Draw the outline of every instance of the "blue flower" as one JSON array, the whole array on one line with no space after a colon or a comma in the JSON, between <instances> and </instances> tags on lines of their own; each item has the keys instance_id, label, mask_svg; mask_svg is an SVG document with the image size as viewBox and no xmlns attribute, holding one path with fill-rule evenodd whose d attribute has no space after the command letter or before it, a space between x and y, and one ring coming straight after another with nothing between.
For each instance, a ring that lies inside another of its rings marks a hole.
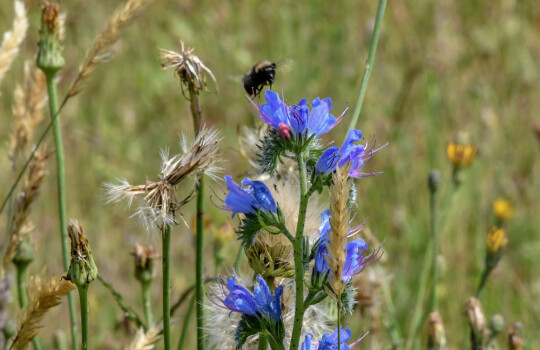
<instances>
[{"instance_id":1,"label":"blue flower","mask_svg":"<svg viewBox=\"0 0 540 350\"><path fill-rule=\"evenodd\" d=\"M271 212L276 212L277 208L276 204L270 191L266 185L259 181L254 181L248 178L246 178L240 183L247 188L242 188L233 181L231 176L226 175L224 178L227 185L228 194L224 192L227 197L223 200L224 206L219 208L233 212L233 217L238 213L242 213L246 214L251 213L255 214L259 208Z\"/></svg>"},{"instance_id":2,"label":"blue flower","mask_svg":"<svg viewBox=\"0 0 540 350\"><path fill-rule=\"evenodd\" d=\"M372 255L366 256L368 245L363 239L359 238L347 243L345 249L346 255L346 259L341 277L344 282L348 283L354 275L356 275L364 270L372 261ZM330 215L329 209L322 214L322 220L320 228L320 234L319 239L321 243L318 248L315 256L315 260L313 269L313 273L322 276L328 273L331 273L328 263L327 264L328 253L326 245L328 242L328 232L332 230L329 223ZM352 230L349 229L349 236L355 235L362 227L362 225Z\"/></svg>"},{"instance_id":3,"label":"blue flower","mask_svg":"<svg viewBox=\"0 0 540 350\"><path fill-rule=\"evenodd\" d=\"M217 305L233 312L238 312L246 315L259 317L263 316L278 321L281 319L281 296L283 292L283 286L278 286L275 290L275 295L272 295L264 279L258 276L257 281L253 289L253 293L243 286L236 283L236 277L231 278L227 278L227 285L222 281L221 288L221 294L225 297L220 297L217 292L212 291L213 297L212 302Z\"/></svg>"},{"instance_id":4,"label":"blue flower","mask_svg":"<svg viewBox=\"0 0 540 350\"><path fill-rule=\"evenodd\" d=\"M316 173L327 173L335 170L337 166L342 167L347 163L351 163L351 168L349 172L349 176L358 178L361 177L373 176L376 173L363 173L359 171L362 167L370 161L373 156L380 148L376 150L373 150L373 145L356 145L355 142L362 140L362 132L359 130L351 130L341 148L334 146L327 149L318 160L315 169Z\"/></svg>"},{"instance_id":5,"label":"blue flower","mask_svg":"<svg viewBox=\"0 0 540 350\"><path fill-rule=\"evenodd\" d=\"M341 118L337 119L329 113L332 108L332 103L330 98L321 99L317 97L312 102L310 112L306 99L302 99L298 105L288 106L282 101L277 93L271 90L267 90L265 94L266 103L259 107L259 117L266 123L274 128L285 138L290 138L291 134L295 136L302 136L307 134L308 137L314 134L318 136L325 134L338 124Z\"/></svg>"},{"instance_id":6,"label":"blue flower","mask_svg":"<svg viewBox=\"0 0 540 350\"><path fill-rule=\"evenodd\" d=\"M301 346L301 350L338 350L338 331L337 327L332 334L324 334L321 340L317 343L312 343L312 334L307 334L305 339ZM351 330L347 328L341 328L340 337L340 344L339 348L343 350L349 350L350 346L344 342L351 340Z\"/></svg>"}]
</instances>

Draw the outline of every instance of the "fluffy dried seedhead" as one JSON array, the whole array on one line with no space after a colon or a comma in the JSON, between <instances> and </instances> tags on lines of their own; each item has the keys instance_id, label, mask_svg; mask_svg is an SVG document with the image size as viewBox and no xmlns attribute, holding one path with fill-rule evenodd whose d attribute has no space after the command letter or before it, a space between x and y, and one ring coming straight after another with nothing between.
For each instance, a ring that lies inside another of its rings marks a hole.
<instances>
[{"instance_id":1,"label":"fluffy dried seedhead","mask_svg":"<svg viewBox=\"0 0 540 350\"><path fill-rule=\"evenodd\" d=\"M41 322L47 311L61 303L61 299L76 287L70 282L57 276L43 283L40 277L35 277L31 278L27 286L28 306L20 311L17 333L11 347L16 350L26 349L27 345L34 339L42 327Z\"/></svg>"},{"instance_id":2,"label":"fluffy dried seedhead","mask_svg":"<svg viewBox=\"0 0 540 350\"><path fill-rule=\"evenodd\" d=\"M4 33L2 42L0 45L0 83L1 83L6 74L19 51L20 45L26 36L28 25L28 20L25 7L23 1L14 1L15 15L12 30Z\"/></svg>"},{"instance_id":3,"label":"fluffy dried seedhead","mask_svg":"<svg viewBox=\"0 0 540 350\"><path fill-rule=\"evenodd\" d=\"M129 346L126 347L126 350L153 350L155 347L155 345L160 338L161 331L160 327L154 326L145 332L142 328L138 330Z\"/></svg>"},{"instance_id":4,"label":"fluffy dried seedhead","mask_svg":"<svg viewBox=\"0 0 540 350\"><path fill-rule=\"evenodd\" d=\"M182 40L180 40L180 47L181 49L179 53L164 49L160 49L160 58L166 61L162 65L162 69L167 69L172 68L181 80L184 85L192 85L197 93L200 91L207 91L206 86L206 81L205 72L208 73L214 82L217 90L219 90L216 79L212 72L197 56L193 54L194 48L186 49Z\"/></svg>"},{"instance_id":5,"label":"fluffy dried seedhead","mask_svg":"<svg viewBox=\"0 0 540 350\"><path fill-rule=\"evenodd\" d=\"M350 168L350 163L342 168L337 168L335 174L333 174L333 183L330 189L330 223L331 231L328 231L328 242L327 246L328 252L328 257L327 261L331 272L332 277L329 281L335 294L339 298L345 289L346 283L342 281L342 273L346 258L345 247L349 231L350 213L347 207L347 202L349 198L350 183L348 175Z\"/></svg>"},{"instance_id":6,"label":"fluffy dried seedhead","mask_svg":"<svg viewBox=\"0 0 540 350\"><path fill-rule=\"evenodd\" d=\"M108 20L106 27L98 36L95 40L92 46L88 52L79 69L79 73L69 89L68 98L75 95L81 91L85 81L91 73L95 70L98 65L107 61L112 58L114 52L113 47L123 33L129 26L142 12L152 0L128 0L126 4L122 7L117 9Z\"/></svg>"},{"instance_id":7,"label":"fluffy dried seedhead","mask_svg":"<svg viewBox=\"0 0 540 350\"><path fill-rule=\"evenodd\" d=\"M181 142L184 153L169 158L168 150L161 152L162 167L159 181L152 182L148 181L143 185L131 185L124 179L120 185L107 183L104 185L108 193L108 202L117 202L125 199L129 206L136 196L144 195L144 205L138 208L134 215L139 216L147 228L156 227L160 228L166 225L177 225L176 215L181 207L193 198L194 191L181 201L177 200L176 189L181 182L189 176L194 176L196 180L204 174L216 179L216 172L220 170L218 165L221 155L217 145L221 139L216 129L203 127L191 147L187 149L185 138Z\"/></svg>"}]
</instances>

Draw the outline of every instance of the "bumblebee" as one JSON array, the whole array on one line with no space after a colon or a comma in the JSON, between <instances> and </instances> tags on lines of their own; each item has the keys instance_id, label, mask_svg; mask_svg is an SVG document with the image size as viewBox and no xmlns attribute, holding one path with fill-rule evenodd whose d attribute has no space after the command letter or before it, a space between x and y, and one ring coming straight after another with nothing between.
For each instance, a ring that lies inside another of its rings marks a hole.
<instances>
[{"instance_id":1,"label":"bumblebee","mask_svg":"<svg viewBox=\"0 0 540 350\"><path fill-rule=\"evenodd\" d=\"M245 91L250 95L254 97L258 96L261 92L263 88L267 85L271 88L275 78L277 64L272 62L265 60L254 65L243 77L242 81Z\"/></svg>"}]
</instances>

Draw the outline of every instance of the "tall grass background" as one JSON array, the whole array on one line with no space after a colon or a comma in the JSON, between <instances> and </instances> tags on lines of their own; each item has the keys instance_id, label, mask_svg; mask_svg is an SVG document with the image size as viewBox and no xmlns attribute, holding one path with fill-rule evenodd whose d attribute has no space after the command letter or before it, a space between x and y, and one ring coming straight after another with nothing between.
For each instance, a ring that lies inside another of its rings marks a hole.
<instances>
[{"instance_id":1,"label":"tall grass background","mask_svg":"<svg viewBox=\"0 0 540 350\"><path fill-rule=\"evenodd\" d=\"M385 171L368 182L358 181L360 216L370 216L367 225L378 239L386 239L384 267L391 277L389 287L399 332L406 338L416 297L425 249L429 248L429 193L426 179L432 167L442 171L442 198L450 186L451 168L445 156L445 145L460 131L466 131L480 151L449 206L440 208L445 221L439 221L439 306L452 348L462 348L466 325L463 302L474 293L483 267L486 233L494 221L491 206L499 196L513 201L517 213L507 226L510 242L505 256L493 274L481 298L487 316L502 312L510 323L521 321L528 349L540 348L540 280L537 267L540 262L539 215L540 175L538 123L540 106L540 3L532 1L494 0L442 2L420 1L389 1L376 60L358 126L368 137L374 133L379 141L391 143L369 165L371 171ZM240 176L249 167L237 154L237 127L257 125L239 80L246 70L262 59L293 61L290 70L278 71L274 90L283 92L290 102L305 97L332 97L335 115L351 106L345 118L351 117L367 54L377 3L372 1L308 2L250 0L242 2L194 1L153 2L119 42L115 59L95 70L82 93L71 101L62 112L66 166L68 217L77 217L87 233L101 277L111 282L142 315L131 253L136 240L160 246L159 239L145 232L121 205L106 206L101 184L120 175L142 184L160 164L158 149L177 143L180 132L193 129L188 102L182 96L180 84L170 71L161 71L157 47L178 49L180 37L213 70L222 92L200 95L204 118L223 132L227 173ZM60 71L59 94L63 97L92 41L119 2L62 2L62 11L67 11L64 70ZM38 227L33 236L37 254L28 274L36 274L45 266L51 275L63 272L57 235L55 176L47 177L32 216ZM35 55L39 24L39 1L26 1L31 24L20 54L0 87L0 149L2 169L10 167L7 154L14 86L23 80L23 59ZM91 341L97 348L116 349L128 342L120 311L107 290L97 283L89 293ZM182 224L172 232L172 303L193 283L194 234ZM68 312L64 305L47 316L53 320L42 332L44 345L57 327L69 334ZM0 32L8 30L14 14L9 1L0 10ZM207 203L208 215L215 227L225 222L228 216ZM357 332L370 326L358 312L346 322ZM14 179L12 171L0 172L3 197ZM347 118L327 139L343 139L348 123ZM224 266L232 266L238 245L231 242ZM188 223L194 222L194 202L182 209ZM209 248L205 274L216 275ZM193 349L196 340L194 322L186 346ZM382 323L379 335L387 347L391 340ZM159 310L160 291L156 286L153 295L155 310ZM172 316L181 320L188 303ZM177 338L182 324L171 326ZM49 160L50 175L55 173Z\"/></svg>"}]
</instances>

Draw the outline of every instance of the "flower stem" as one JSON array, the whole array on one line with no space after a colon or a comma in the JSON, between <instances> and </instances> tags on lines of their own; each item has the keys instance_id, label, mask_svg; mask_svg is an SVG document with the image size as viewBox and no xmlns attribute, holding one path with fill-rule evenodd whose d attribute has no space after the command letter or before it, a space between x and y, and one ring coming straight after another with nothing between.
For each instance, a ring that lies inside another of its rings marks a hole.
<instances>
[{"instance_id":1,"label":"flower stem","mask_svg":"<svg viewBox=\"0 0 540 350\"><path fill-rule=\"evenodd\" d=\"M204 184L202 176L197 184L196 219L196 263L195 267L196 271L196 289L197 331L197 350L205 350L204 335L204 309L203 305L204 293L204 282L203 278L204 262L203 256L204 252ZM190 99L190 104L196 137L199 133L202 126L202 111L199 102L197 91L193 82L188 83Z\"/></svg>"},{"instance_id":2,"label":"flower stem","mask_svg":"<svg viewBox=\"0 0 540 350\"><path fill-rule=\"evenodd\" d=\"M296 284L295 311L293 330L291 338L290 350L295 350L298 348L304 314L305 310L303 300L304 268L303 265L303 233L306 216L308 201L309 197L307 192L307 179L305 159L305 154L301 151L298 155L298 163L300 186L300 201L299 214L294 244L295 283Z\"/></svg>"},{"instance_id":3,"label":"flower stem","mask_svg":"<svg viewBox=\"0 0 540 350\"><path fill-rule=\"evenodd\" d=\"M438 281L438 235L436 229L436 191L431 191L430 200L430 228L432 239L432 250L433 248L432 257L432 284L431 307L431 311L436 311L438 308L437 287Z\"/></svg>"},{"instance_id":4,"label":"flower stem","mask_svg":"<svg viewBox=\"0 0 540 350\"><path fill-rule=\"evenodd\" d=\"M337 350L340 350L341 342L340 338L341 330L340 326L341 322L341 295L339 295L337 301Z\"/></svg>"},{"instance_id":5,"label":"flower stem","mask_svg":"<svg viewBox=\"0 0 540 350\"><path fill-rule=\"evenodd\" d=\"M365 66L360 89L355 110L348 129L349 131L354 129L356 125L362 108L363 102L367 88L368 83L373 66L376 51L380 33L385 10L386 6L387 0L379 0L379 1L371 42L368 57Z\"/></svg>"},{"instance_id":6,"label":"flower stem","mask_svg":"<svg viewBox=\"0 0 540 350\"><path fill-rule=\"evenodd\" d=\"M268 346L268 338L262 333L260 333L259 336L259 340L257 349L260 350L267 350Z\"/></svg>"},{"instance_id":7,"label":"flower stem","mask_svg":"<svg viewBox=\"0 0 540 350\"><path fill-rule=\"evenodd\" d=\"M25 288L26 270L26 266L22 266L16 265L17 275L17 288L19 305L22 309L23 308L27 306L27 298Z\"/></svg>"},{"instance_id":8,"label":"flower stem","mask_svg":"<svg viewBox=\"0 0 540 350\"><path fill-rule=\"evenodd\" d=\"M162 289L163 297L163 326L164 348L166 350L171 350L170 329L170 235L171 229L170 225L166 225L162 232L162 259L163 281Z\"/></svg>"},{"instance_id":9,"label":"flower stem","mask_svg":"<svg viewBox=\"0 0 540 350\"><path fill-rule=\"evenodd\" d=\"M88 300L87 300L89 284L85 284L78 287L79 296L80 302L81 321L82 337L82 350L88 350Z\"/></svg>"},{"instance_id":10,"label":"flower stem","mask_svg":"<svg viewBox=\"0 0 540 350\"><path fill-rule=\"evenodd\" d=\"M142 295L142 299L145 318L146 325L145 330L148 330L153 324L153 315L151 305L151 282L149 281L143 281L142 283L141 281Z\"/></svg>"},{"instance_id":11,"label":"flower stem","mask_svg":"<svg viewBox=\"0 0 540 350\"><path fill-rule=\"evenodd\" d=\"M56 73L50 72L45 72L49 101L50 114L54 121L53 128L57 165L57 178L60 231L61 244L64 269L68 271L70 260L69 250L67 244L67 226L66 203L64 160L62 137L61 131L60 116L56 115L58 110L57 91L55 80ZM68 293L68 299L70 319L72 342L72 350L78 350L78 336L75 307L74 292Z\"/></svg>"},{"instance_id":12,"label":"flower stem","mask_svg":"<svg viewBox=\"0 0 540 350\"><path fill-rule=\"evenodd\" d=\"M489 276L491 272L491 269L486 265L482 273L482 274L476 293L476 298L479 299L480 299L481 295Z\"/></svg>"},{"instance_id":13,"label":"flower stem","mask_svg":"<svg viewBox=\"0 0 540 350\"><path fill-rule=\"evenodd\" d=\"M196 296L194 295L193 295L190 300L189 306L184 318L181 335L178 346L177 350L182 350L186 339L187 333L189 326L189 320L194 309Z\"/></svg>"}]
</instances>

